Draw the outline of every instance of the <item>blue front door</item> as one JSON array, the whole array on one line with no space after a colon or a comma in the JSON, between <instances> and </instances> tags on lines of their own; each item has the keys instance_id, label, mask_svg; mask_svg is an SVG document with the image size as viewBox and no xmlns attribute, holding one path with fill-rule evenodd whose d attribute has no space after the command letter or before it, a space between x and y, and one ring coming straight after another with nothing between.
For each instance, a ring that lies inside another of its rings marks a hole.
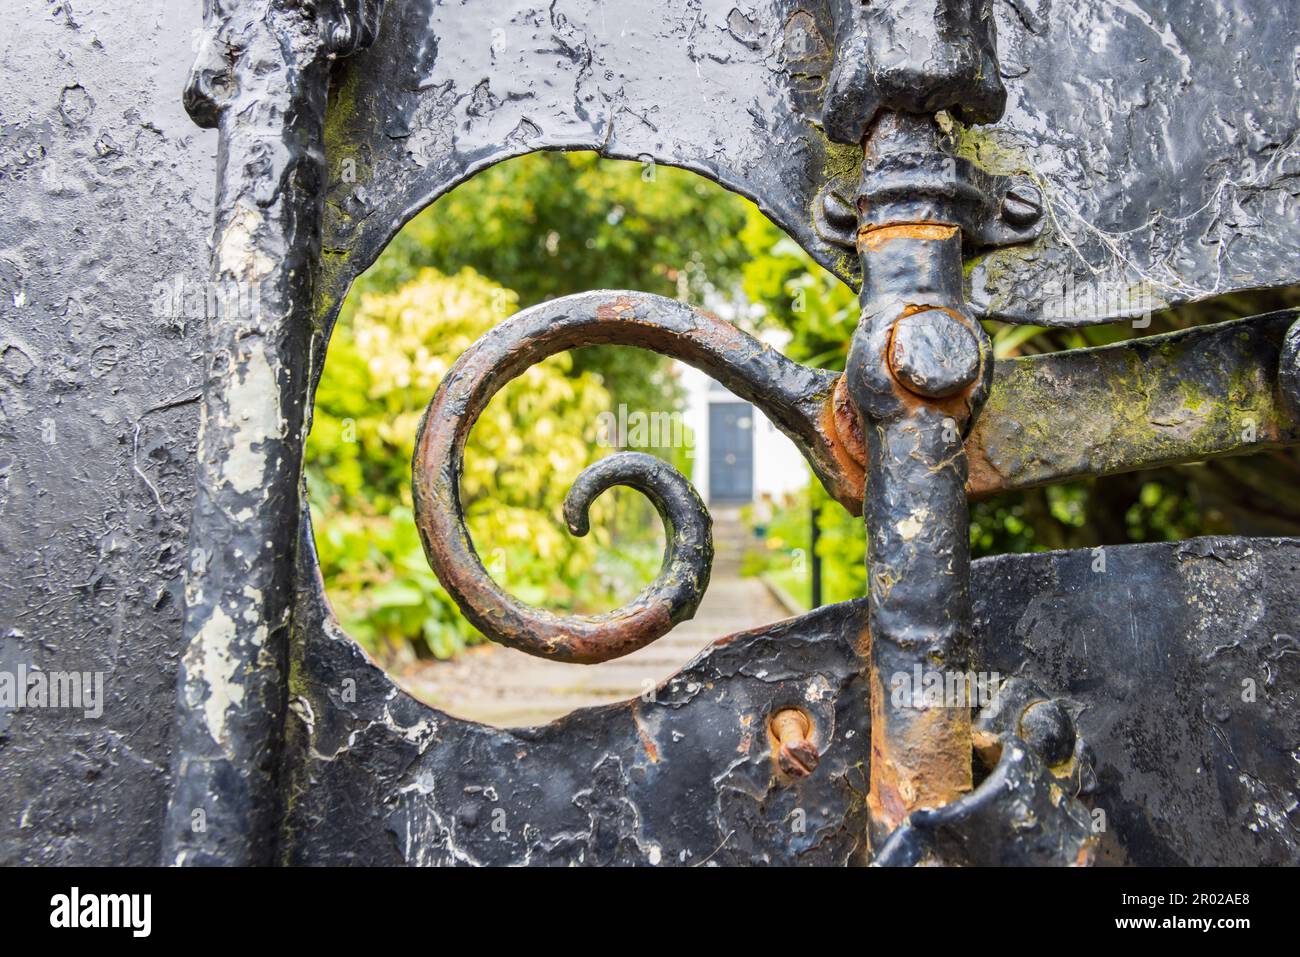
<instances>
[{"instance_id":1,"label":"blue front door","mask_svg":"<svg viewBox=\"0 0 1300 957\"><path fill-rule=\"evenodd\" d=\"M709 488L711 502L749 502L752 496L753 448L753 410L751 404L744 402L710 403L709 426Z\"/></svg>"}]
</instances>

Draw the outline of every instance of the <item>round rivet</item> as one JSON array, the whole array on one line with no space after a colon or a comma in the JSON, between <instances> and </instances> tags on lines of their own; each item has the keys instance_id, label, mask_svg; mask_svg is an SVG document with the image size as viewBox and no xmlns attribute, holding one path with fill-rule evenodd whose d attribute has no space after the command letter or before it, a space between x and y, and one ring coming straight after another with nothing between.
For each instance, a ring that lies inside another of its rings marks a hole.
<instances>
[{"instance_id":1,"label":"round rivet","mask_svg":"<svg viewBox=\"0 0 1300 957\"><path fill-rule=\"evenodd\" d=\"M918 395L931 398L943 398L959 392L974 383L980 371L979 344L970 329L942 309L930 309L903 317L895 324L890 355L890 365L895 376L904 387Z\"/></svg>"},{"instance_id":2,"label":"round rivet","mask_svg":"<svg viewBox=\"0 0 1300 957\"><path fill-rule=\"evenodd\" d=\"M1021 737L1030 748L1037 752L1048 766L1055 766L1069 759L1073 753L1076 739L1076 735L1072 720L1056 701L1040 700L1029 705L1021 715L1019 732Z\"/></svg>"}]
</instances>

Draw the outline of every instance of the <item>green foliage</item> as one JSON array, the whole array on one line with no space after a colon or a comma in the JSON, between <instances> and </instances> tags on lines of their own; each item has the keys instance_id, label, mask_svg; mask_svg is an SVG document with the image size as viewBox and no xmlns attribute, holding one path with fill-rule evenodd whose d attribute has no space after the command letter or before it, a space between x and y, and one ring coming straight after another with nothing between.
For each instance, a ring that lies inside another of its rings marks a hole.
<instances>
[{"instance_id":1,"label":"green foliage","mask_svg":"<svg viewBox=\"0 0 1300 957\"><path fill-rule=\"evenodd\" d=\"M713 289L729 290L735 284L745 251L739 238L749 204L692 173L663 166L602 160L593 153L535 153L488 169L417 215L395 238L363 280L365 288L393 289L421 268L431 266L450 274L466 266L516 292L521 307L564 295L601 289L630 289L698 301ZM616 403L649 411L674 408L678 395L664 358L645 351L611 347L592 347L574 351L574 371L596 373Z\"/></svg>"},{"instance_id":2,"label":"green foliage","mask_svg":"<svg viewBox=\"0 0 1300 957\"><path fill-rule=\"evenodd\" d=\"M490 168L430 206L401 230L366 279L387 286L399 285L416 269L431 265L446 272L466 265L512 288L523 305L599 288L631 288L664 295L698 294L711 287L727 288L733 280L744 251L738 235L745 221L746 203L693 174L670 168L603 160L593 153L536 153Z\"/></svg>"},{"instance_id":3,"label":"green foliage","mask_svg":"<svg viewBox=\"0 0 1300 957\"><path fill-rule=\"evenodd\" d=\"M765 324L791 332L792 339L786 351L790 357L802 363L826 369L842 369L859 312L856 296L850 288L813 261L811 257L752 206L741 237L749 256L743 268L743 291L751 301L761 306Z\"/></svg>"},{"instance_id":4,"label":"green foliage","mask_svg":"<svg viewBox=\"0 0 1300 957\"><path fill-rule=\"evenodd\" d=\"M812 565L810 558L812 509L816 508L820 533L816 550L822 561L822 597L824 604L847 600L865 595L865 540L861 520L852 516L841 506L829 498L810 474L810 486L786 497L775 509L760 551L750 551L742 567L742 574L769 576L790 596L804 603L810 600Z\"/></svg>"}]
</instances>

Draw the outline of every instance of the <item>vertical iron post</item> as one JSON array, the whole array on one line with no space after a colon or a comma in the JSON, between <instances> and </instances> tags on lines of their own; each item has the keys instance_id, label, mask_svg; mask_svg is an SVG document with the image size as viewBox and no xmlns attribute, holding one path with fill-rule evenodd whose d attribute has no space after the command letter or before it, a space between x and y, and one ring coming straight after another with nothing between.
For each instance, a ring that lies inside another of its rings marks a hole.
<instances>
[{"instance_id":1,"label":"vertical iron post","mask_svg":"<svg viewBox=\"0 0 1300 957\"><path fill-rule=\"evenodd\" d=\"M811 583L810 598L810 609L815 609L823 605L822 584L822 563L818 551L818 545L820 536L819 521L819 515L820 509L815 497L815 488L810 493L810 533L809 550Z\"/></svg>"},{"instance_id":2,"label":"vertical iron post","mask_svg":"<svg viewBox=\"0 0 1300 957\"><path fill-rule=\"evenodd\" d=\"M860 323L853 337L846 370L849 392L866 428L867 472L864 506L867 542L872 728L870 806L873 842L882 839L918 808L939 807L964 795L972 786L971 715L962 703L930 701L917 695L917 674L939 673L945 681L966 671L971 622L969 538L964 437L987 392L993 364L988 338L965 305L961 227L948 221L908 221L886 215L859 228L858 248L863 270ZM939 132L932 117L888 112L878 119L866 143L864 182L879 164L905 158L941 155ZM858 206L878 214L887 200L863 195ZM900 681L911 693L896 694Z\"/></svg>"}]
</instances>

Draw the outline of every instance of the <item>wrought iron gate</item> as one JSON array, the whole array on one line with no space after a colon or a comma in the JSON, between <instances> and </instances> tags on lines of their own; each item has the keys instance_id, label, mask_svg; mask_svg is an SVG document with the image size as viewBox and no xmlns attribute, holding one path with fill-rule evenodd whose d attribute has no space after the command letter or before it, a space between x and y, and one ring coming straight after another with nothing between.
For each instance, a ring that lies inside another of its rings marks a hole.
<instances>
[{"instance_id":1,"label":"wrought iron gate","mask_svg":"<svg viewBox=\"0 0 1300 957\"><path fill-rule=\"evenodd\" d=\"M1076 352L995 362L980 319L1062 326L1136 320L1152 310L1295 281L1300 126L1295 75L1300 23L1276 19L1260 0L1055 4L1030 0L683 0L553 0L207 0L204 35L184 102L194 119L221 132L212 279L258 289L257 315L220 315L210 322L190 541L178 714L164 857L178 863L1088 863L1296 863L1300 727L1296 540L1225 538L969 561L967 499L1002 491L1300 442L1300 332L1290 311ZM457 489L465 436L502 384L548 354L596 342L648 347L698 366L760 409L797 444L831 497L864 519L870 561L867 596L719 642L645 699L578 712L543 728L503 731L448 717L405 696L337 625L323 593L301 489L302 444L331 329L348 287L410 216L487 165L537 149L573 149L689 168L751 198L818 261L860 290L862 310L844 375L800 366L723 322L679 303L633 291L593 292L526 309L470 348L431 399L413 469L418 518L430 563L472 622L493 640L577 665L630 653L690 617L709 582L709 516L687 480L656 458L620 452L578 477L565 508L569 529L585 534L587 505L612 484L639 488L658 506L669 540L660 577L631 604L600 618L565 618L523 606L490 581L466 532ZM948 706L925 689L975 671L1010 677L982 708Z\"/></svg>"}]
</instances>

